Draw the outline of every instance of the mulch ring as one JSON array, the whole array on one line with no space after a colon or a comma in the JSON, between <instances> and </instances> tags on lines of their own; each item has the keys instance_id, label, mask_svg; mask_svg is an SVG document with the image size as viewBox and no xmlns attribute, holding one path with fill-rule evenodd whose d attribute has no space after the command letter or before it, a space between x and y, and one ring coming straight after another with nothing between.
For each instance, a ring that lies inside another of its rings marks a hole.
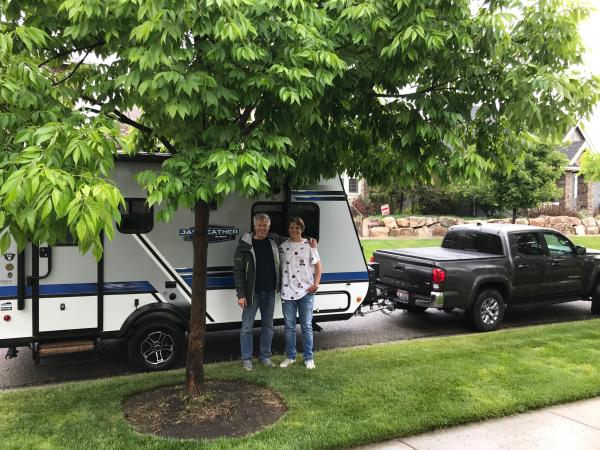
<instances>
[{"instance_id":1,"label":"mulch ring","mask_svg":"<svg viewBox=\"0 0 600 450\"><path fill-rule=\"evenodd\" d=\"M185 439L212 439L220 437L239 437L256 432L277 421L287 410L285 403L277 393L266 387L238 381L220 381L213 380L205 382L205 395L187 403L184 385L168 386L137 394L124 400L122 404L125 418L139 431L163 437Z\"/></svg>"}]
</instances>

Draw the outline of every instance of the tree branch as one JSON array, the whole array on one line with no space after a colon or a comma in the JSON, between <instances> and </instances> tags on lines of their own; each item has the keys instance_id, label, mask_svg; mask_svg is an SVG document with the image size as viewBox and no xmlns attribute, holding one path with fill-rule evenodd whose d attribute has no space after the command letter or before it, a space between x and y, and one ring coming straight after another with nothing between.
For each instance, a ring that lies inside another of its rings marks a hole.
<instances>
[{"instance_id":1,"label":"tree branch","mask_svg":"<svg viewBox=\"0 0 600 450\"><path fill-rule=\"evenodd\" d=\"M77 52L84 50L88 50L88 53L93 49L103 45L107 42L102 39L95 43L73 48L73 49L65 51L59 53L54 56L47 59L38 65L39 68L51 61L68 55L72 53Z\"/></svg>"},{"instance_id":2,"label":"tree branch","mask_svg":"<svg viewBox=\"0 0 600 450\"><path fill-rule=\"evenodd\" d=\"M65 77L59 81L54 82L50 85L52 86L56 86L64 82L73 76L77 70L83 63L91 51L91 49L89 49L84 56L76 65L70 73Z\"/></svg>"},{"instance_id":3,"label":"tree branch","mask_svg":"<svg viewBox=\"0 0 600 450\"><path fill-rule=\"evenodd\" d=\"M122 123L129 125L145 133L156 137L169 151L173 155L177 153L177 149L170 143L166 137L162 136L156 135L153 129L134 120L130 118L118 110L115 109L108 114L114 114L118 120ZM87 101L96 105L102 106L102 104L96 100L91 97L86 96L82 96L82 99ZM88 109L98 113L102 111L91 108Z\"/></svg>"}]
</instances>

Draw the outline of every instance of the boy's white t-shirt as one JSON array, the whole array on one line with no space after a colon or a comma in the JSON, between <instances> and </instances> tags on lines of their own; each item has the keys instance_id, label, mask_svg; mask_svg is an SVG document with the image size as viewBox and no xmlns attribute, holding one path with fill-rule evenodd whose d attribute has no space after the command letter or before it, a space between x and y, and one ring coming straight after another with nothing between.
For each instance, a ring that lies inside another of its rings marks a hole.
<instances>
[{"instance_id":1,"label":"boy's white t-shirt","mask_svg":"<svg viewBox=\"0 0 600 450\"><path fill-rule=\"evenodd\" d=\"M280 254L281 274L281 300L297 300L305 296L308 292L308 288L314 284L314 266L320 259L316 248L311 248L307 240L299 242L293 242L287 239L279 247Z\"/></svg>"}]
</instances>

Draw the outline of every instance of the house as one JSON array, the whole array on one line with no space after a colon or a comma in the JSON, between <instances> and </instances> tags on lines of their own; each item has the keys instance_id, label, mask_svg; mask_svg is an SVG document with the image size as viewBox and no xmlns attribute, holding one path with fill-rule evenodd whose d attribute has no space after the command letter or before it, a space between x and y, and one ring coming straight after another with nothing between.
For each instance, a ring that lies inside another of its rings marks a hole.
<instances>
[{"instance_id":1,"label":"house","mask_svg":"<svg viewBox=\"0 0 600 450\"><path fill-rule=\"evenodd\" d=\"M346 193L348 199L348 203L351 205L353 200L358 197L366 195L368 189L366 181L364 178L357 178L351 177L345 173L341 177L343 186Z\"/></svg>"},{"instance_id":2,"label":"house","mask_svg":"<svg viewBox=\"0 0 600 450\"><path fill-rule=\"evenodd\" d=\"M587 210L591 214L596 214L600 206L600 183L596 182L589 182L579 173L581 168L580 164L581 158L585 151L590 151L595 153L599 150L594 145L588 133L584 130L582 126L576 125L567 135L564 141L566 145L559 150L567 157L568 163L565 172L557 182L558 186L564 191L562 197L559 201L560 206L573 211Z\"/></svg>"}]
</instances>

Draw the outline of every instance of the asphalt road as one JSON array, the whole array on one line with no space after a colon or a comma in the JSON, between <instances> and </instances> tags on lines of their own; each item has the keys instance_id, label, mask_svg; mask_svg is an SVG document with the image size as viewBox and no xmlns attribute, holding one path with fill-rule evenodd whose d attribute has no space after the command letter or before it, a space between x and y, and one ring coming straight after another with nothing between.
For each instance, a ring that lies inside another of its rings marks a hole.
<instances>
[{"instance_id":1,"label":"asphalt road","mask_svg":"<svg viewBox=\"0 0 600 450\"><path fill-rule=\"evenodd\" d=\"M322 323L323 332L314 334L315 346L316 351L327 349L425 337L462 334L471 332L465 324L464 315L458 312L447 313L434 310L429 310L422 314L413 314L397 310L388 315L377 312L345 321ZM80 354L77 358L72 356L42 360L38 366L34 365L29 348L19 348L19 357L7 361L0 354L0 389L12 388L133 373L135 369L128 363L125 344L120 341L104 341L95 355L82 359ZM506 312L502 328L519 327L538 324L563 322L592 319L589 302L580 301L571 303L544 306L533 309L522 309ZM239 332L235 331L209 332L207 336L206 362L239 360ZM284 347L283 326L275 327L273 346L274 353L282 355ZM258 330L255 330L255 339L258 339ZM317 352L315 360L319 368Z\"/></svg>"}]
</instances>

